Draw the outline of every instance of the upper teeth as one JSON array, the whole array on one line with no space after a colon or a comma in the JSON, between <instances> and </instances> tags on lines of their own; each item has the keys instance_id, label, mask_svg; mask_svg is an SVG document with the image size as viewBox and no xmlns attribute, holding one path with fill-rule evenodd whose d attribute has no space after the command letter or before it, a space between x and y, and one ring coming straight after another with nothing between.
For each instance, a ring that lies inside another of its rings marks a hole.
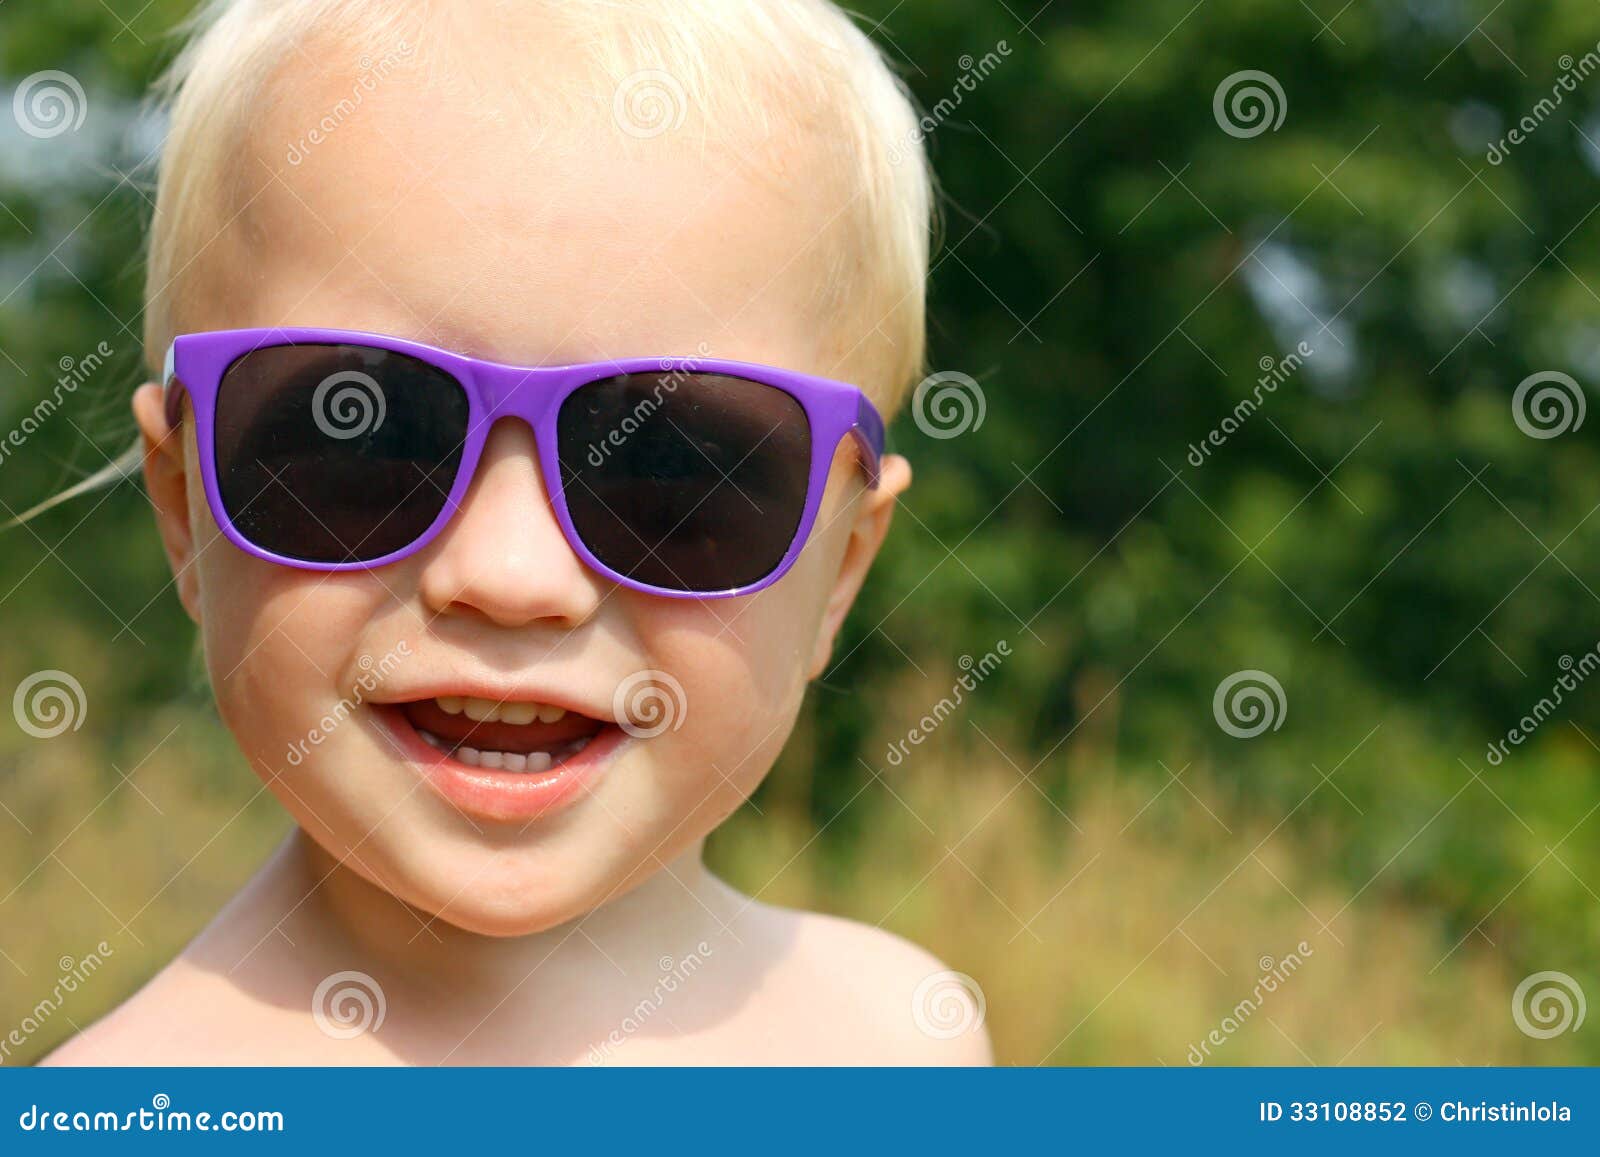
<instances>
[{"instance_id":1,"label":"upper teeth","mask_svg":"<svg viewBox=\"0 0 1600 1157\"><path fill-rule=\"evenodd\" d=\"M436 704L448 714L464 714L471 720L477 722L503 722L516 725L530 724L536 720L545 723L555 722L566 714L566 709L558 706L528 702L504 702L474 697L441 696L436 698Z\"/></svg>"}]
</instances>

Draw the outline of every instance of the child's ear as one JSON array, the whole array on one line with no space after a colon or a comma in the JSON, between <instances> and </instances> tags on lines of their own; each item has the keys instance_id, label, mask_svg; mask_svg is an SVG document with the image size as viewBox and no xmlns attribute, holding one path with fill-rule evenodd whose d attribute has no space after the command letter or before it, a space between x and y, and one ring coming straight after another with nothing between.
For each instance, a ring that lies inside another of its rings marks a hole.
<instances>
[{"instance_id":1,"label":"child's ear","mask_svg":"<svg viewBox=\"0 0 1600 1157\"><path fill-rule=\"evenodd\" d=\"M173 571L176 589L186 611L194 621L199 622L198 581L193 567L194 541L188 502L188 482L181 429L168 423L165 408L165 390L155 383L145 383L134 393L133 412L143 438L143 468L148 494L155 512L159 531Z\"/></svg>"},{"instance_id":2,"label":"child's ear","mask_svg":"<svg viewBox=\"0 0 1600 1157\"><path fill-rule=\"evenodd\" d=\"M863 491L852 529L819 628L807 676L811 680L821 675L830 660L837 634L860 589L889 529L896 504L912 481L910 463L901 455L887 455L880 460L878 487Z\"/></svg>"}]
</instances>

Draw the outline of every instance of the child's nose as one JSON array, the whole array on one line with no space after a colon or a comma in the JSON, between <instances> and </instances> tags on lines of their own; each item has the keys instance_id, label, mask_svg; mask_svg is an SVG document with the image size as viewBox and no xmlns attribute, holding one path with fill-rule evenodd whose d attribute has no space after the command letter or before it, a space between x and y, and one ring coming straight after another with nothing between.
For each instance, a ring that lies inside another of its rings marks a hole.
<instances>
[{"instance_id":1,"label":"child's nose","mask_svg":"<svg viewBox=\"0 0 1600 1157\"><path fill-rule=\"evenodd\" d=\"M579 560L568 545L555 516L544 485L531 429L522 420L500 419L491 430L474 477L460 509L425 553L420 592L429 609L438 614L479 614L500 626L514 627L545 619L564 627L573 627L590 617L605 596L602 581Z\"/></svg>"}]
</instances>

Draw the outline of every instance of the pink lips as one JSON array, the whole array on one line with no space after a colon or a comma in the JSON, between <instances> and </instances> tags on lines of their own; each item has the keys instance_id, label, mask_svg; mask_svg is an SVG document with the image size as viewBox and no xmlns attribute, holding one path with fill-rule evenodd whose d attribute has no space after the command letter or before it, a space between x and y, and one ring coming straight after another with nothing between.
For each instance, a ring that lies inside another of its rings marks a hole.
<instances>
[{"instance_id":1,"label":"pink lips","mask_svg":"<svg viewBox=\"0 0 1600 1157\"><path fill-rule=\"evenodd\" d=\"M614 753L631 738L615 723L607 723L580 751L542 772L509 772L470 766L429 744L396 705L384 705L376 711L403 753L422 772L426 783L446 802L470 817L492 822L528 821L568 805L589 792Z\"/></svg>"}]
</instances>

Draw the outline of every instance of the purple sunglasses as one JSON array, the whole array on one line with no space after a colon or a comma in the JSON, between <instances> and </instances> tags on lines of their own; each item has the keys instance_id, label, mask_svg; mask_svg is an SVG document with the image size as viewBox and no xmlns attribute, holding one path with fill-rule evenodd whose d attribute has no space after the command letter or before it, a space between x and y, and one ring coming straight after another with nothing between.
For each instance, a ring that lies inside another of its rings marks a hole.
<instances>
[{"instance_id":1,"label":"purple sunglasses","mask_svg":"<svg viewBox=\"0 0 1600 1157\"><path fill-rule=\"evenodd\" d=\"M530 424L554 512L568 544L589 567L627 588L668 597L713 598L751 594L777 581L797 559L814 524L835 452L846 435L857 443L869 486L875 486L885 431L880 415L860 390L844 383L770 367L704 358L651 358L549 367L507 366L388 336L337 330L291 328L220 331L178 336L167 353L164 377L168 420L177 423L184 391L192 401L205 496L228 540L255 557L288 566L324 571L374 568L411 556L431 542L463 503L494 420L513 415Z\"/></svg>"}]
</instances>

